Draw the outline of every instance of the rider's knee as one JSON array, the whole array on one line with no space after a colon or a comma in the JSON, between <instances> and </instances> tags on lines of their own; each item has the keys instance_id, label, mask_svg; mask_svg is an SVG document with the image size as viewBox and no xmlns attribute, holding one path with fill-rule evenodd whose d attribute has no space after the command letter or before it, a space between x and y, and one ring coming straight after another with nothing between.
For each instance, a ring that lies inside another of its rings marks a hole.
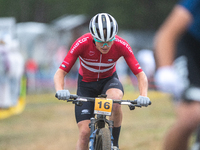
<instances>
[{"instance_id":1,"label":"rider's knee","mask_svg":"<svg viewBox=\"0 0 200 150\"><path fill-rule=\"evenodd\" d=\"M117 100L121 100L123 96L123 93L120 89L112 88L108 90L107 89L106 96L107 94L107 98L116 99Z\"/></svg>"},{"instance_id":2,"label":"rider's knee","mask_svg":"<svg viewBox=\"0 0 200 150\"><path fill-rule=\"evenodd\" d=\"M85 141L87 144L89 140L88 140L90 135L90 131L88 130L81 130L79 133L80 137L79 135L81 141Z\"/></svg>"},{"instance_id":3,"label":"rider's knee","mask_svg":"<svg viewBox=\"0 0 200 150\"><path fill-rule=\"evenodd\" d=\"M120 111L121 109L121 105L116 103L114 103L113 106L113 111Z\"/></svg>"},{"instance_id":4,"label":"rider's knee","mask_svg":"<svg viewBox=\"0 0 200 150\"><path fill-rule=\"evenodd\" d=\"M79 131L79 139L82 141L86 141L84 140L89 139L90 134L89 121L90 120L84 120L78 123Z\"/></svg>"}]
</instances>

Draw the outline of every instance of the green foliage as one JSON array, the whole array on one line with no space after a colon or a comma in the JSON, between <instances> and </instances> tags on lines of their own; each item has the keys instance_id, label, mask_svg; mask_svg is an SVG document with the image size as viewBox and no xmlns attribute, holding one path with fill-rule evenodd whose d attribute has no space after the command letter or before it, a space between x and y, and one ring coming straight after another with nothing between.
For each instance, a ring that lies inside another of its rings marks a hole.
<instances>
[{"instance_id":1,"label":"green foliage","mask_svg":"<svg viewBox=\"0 0 200 150\"><path fill-rule=\"evenodd\" d=\"M109 13L115 17L118 23L121 28L130 29L156 29L162 22L172 8L176 1L176 0L169 1L165 0L159 0L161 1L153 0L139 0L141 1L135 0L100 0L102 1L92 0L83 1L77 0L18 0L0 0L1 5L0 6L0 17L15 16L18 22L23 22L30 21L43 22L48 23L57 18L63 15L68 14L83 14L87 15L91 17L100 12L105 12Z\"/></svg>"}]
</instances>

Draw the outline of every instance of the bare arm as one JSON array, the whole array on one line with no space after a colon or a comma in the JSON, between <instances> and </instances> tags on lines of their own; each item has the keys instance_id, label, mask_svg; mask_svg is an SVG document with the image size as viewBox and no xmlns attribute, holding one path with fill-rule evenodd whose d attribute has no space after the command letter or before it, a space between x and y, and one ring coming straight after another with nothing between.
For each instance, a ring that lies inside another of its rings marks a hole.
<instances>
[{"instance_id":1,"label":"bare arm","mask_svg":"<svg viewBox=\"0 0 200 150\"><path fill-rule=\"evenodd\" d=\"M169 16L158 31L156 35L155 36L154 46L155 50L155 55L157 66L157 67L170 66L172 65L174 58L176 47L176 45L177 41L187 28L191 22L192 21L192 17L190 13L184 8L178 5L176 6L175 6L173 10Z\"/></svg>"},{"instance_id":2,"label":"bare arm","mask_svg":"<svg viewBox=\"0 0 200 150\"><path fill-rule=\"evenodd\" d=\"M67 74L68 73L61 69L58 69L54 76L54 83L56 91L61 90L65 89L64 88L64 78Z\"/></svg>"},{"instance_id":3,"label":"bare arm","mask_svg":"<svg viewBox=\"0 0 200 150\"><path fill-rule=\"evenodd\" d=\"M139 91L141 96L147 96L148 86L148 81L146 76L144 72L143 71L141 72L136 75L138 82Z\"/></svg>"}]
</instances>

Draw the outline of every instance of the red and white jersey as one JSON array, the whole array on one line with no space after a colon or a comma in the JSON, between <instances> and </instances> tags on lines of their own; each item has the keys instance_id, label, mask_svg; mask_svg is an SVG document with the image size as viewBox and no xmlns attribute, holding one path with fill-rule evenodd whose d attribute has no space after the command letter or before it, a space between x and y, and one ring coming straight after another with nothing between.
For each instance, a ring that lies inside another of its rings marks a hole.
<instances>
[{"instance_id":1,"label":"red and white jersey","mask_svg":"<svg viewBox=\"0 0 200 150\"><path fill-rule=\"evenodd\" d=\"M87 82L97 81L104 78L110 77L116 70L116 63L118 59L122 56L123 56L129 67L135 75L142 71L141 67L136 59L130 46L125 40L120 37L116 35L115 40L112 46L107 54L103 54L97 49L93 40L93 38L90 33L87 33L82 36L76 40L70 49L64 60L59 68L67 72L69 72L72 67L76 61L79 56L80 63L79 74L83 77L82 81Z\"/></svg>"}]
</instances>

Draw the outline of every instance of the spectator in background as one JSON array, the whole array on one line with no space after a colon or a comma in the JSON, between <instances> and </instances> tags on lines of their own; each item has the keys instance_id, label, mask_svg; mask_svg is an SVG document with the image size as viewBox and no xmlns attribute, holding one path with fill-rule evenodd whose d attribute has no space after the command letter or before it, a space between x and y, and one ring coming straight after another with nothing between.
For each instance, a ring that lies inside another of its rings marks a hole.
<instances>
[{"instance_id":1,"label":"spectator in background","mask_svg":"<svg viewBox=\"0 0 200 150\"><path fill-rule=\"evenodd\" d=\"M8 108L16 105L18 101L20 92L20 82L23 75L24 69L24 63L22 55L19 52L19 48L18 41L11 39L12 38L8 36L10 35L4 35L0 40L0 108L6 109Z\"/></svg>"},{"instance_id":2,"label":"spectator in background","mask_svg":"<svg viewBox=\"0 0 200 150\"><path fill-rule=\"evenodd\" d=\"M9 67L8 56L8 47L7 47L5 42L3 38L1 36L0 43L0 109L2 109L9 108L11 105L11 100L9 91L8 76Z\"/></svg>"},{"instance_id":3,"label":"spectator in background","mask_svg":"<svg viewBox=\"0 0 200 150\"><path fill-rule=\"evenodd\" d=\"M155 37L155 51L156 61L158 69L156 73L155 78L160 90L172 93L177 101L176 109L177 117L175 123L169 131L165 138L163 150L184 150L188 149L188 142L191 135L197 128L200 123L200 0L182 0L177 4L176 4L172 11L164 23L158 31Z\"/></svg>"},{"instance_id":4,"label":"spectator in background","mask_svg":"<svg viewBox=\"0 0 200 150\"><path fill-rule=\"evenodd\" d=\"M75 89L77 84L76 85L78 74L78 70L77 72L79 65L78 60L77 60L73 67L71 69L67 76L68 77L64 79L65 81L63 82L67 83L68 88ZM67 46L63 46L65 45L61 46L60 46L57 51L53 59L54 68L53 70L54 72L53 73L55 74L55 68L57 72L57 69L60 65L64 59L68 52Z\"/></svg>"},{"instance_id":5,"label":"spectator in background","mask_svg":"<svg viewBox=\"0 0 200 150\"><path fill-rule=\"evenodd\" d=\"M147 77L148 81L148 85L149 89L156 89L154 81L154 76L156 68L155 60L154 56L154 52L152 50L146 49L142 49L140 50L135 54L136 58L138 61L140 65ZM131 81L135 87L138 83L136 78L130 70L129 68L128 70L128 74L130 74Z\"/></svg>"},{"instance_id":6,"label":"spectator in background","mask_svg":"<svg viewBox=\"0 0 200 150\"><path fill-rule=\"evenodd\" d=\"M142 68L148 79L149 84L148 84L150 89L155 89L154 80L154 75L156 67L155 62L154 54L152 50L146 49L141 49L141 50L137 52L136 57L139 63Z\"/></svg>"},{"instance_id":7,"label":"spectator in background","mask_svg":"<svg viewBox=\"0 0 200 150\"><path fill-rule=\"evenodd\" d=\"M69 50L65 47L67 46L60 46L56 52L55 57L54 55L54 60L56 71L58 66L59 67L62 62L61 59L62 61L65 57L68 51Z\"/></svg>"},{"instance_id":8,"label":"spectator in background","mask_svg":"<svg viewBox=\"0 0 200 150\"><path fill-rule=\"evenodd\" d=\"M38 70L38 66L34 59L30 58L26 61L25 68L25 70L27 78L27 89L28 93L33 92L35 92L36 88L36 74Z\"/></svg>"},{"instance_id":9,"label":"spectator in background","mask_svg":"<svg viewBox=\"0 0 200 150\"><path fill-rule=\"evenodd\" d=\"M23 76L24 72L24 61L23 57L19 51L19 42L16 40L12 39L11 44L10 51L8 57L10 65L9 74L8 73L9 79L10 89L11 97L14 107L17 103L19 98L20 92L21 80Z\"/></svg>"},{"instance_id":10,"label":"spectator in background","mask_svg":"<svg viewBox=\"0 0 200 150\"><path fill-rule=\"evenodd\" d=\"M127 83L128 82L127 78L129 77L128 72L129 68L126 63L126 61L122 58L124 57L120 57L118 60L117 64L116 65L116 70L118 74L119 79L122 83L123 84ZM135 76L130 69L130 74L135 78L136 78L135 80L137 81L137 79Z\"/></svg>"}]
</instances>

